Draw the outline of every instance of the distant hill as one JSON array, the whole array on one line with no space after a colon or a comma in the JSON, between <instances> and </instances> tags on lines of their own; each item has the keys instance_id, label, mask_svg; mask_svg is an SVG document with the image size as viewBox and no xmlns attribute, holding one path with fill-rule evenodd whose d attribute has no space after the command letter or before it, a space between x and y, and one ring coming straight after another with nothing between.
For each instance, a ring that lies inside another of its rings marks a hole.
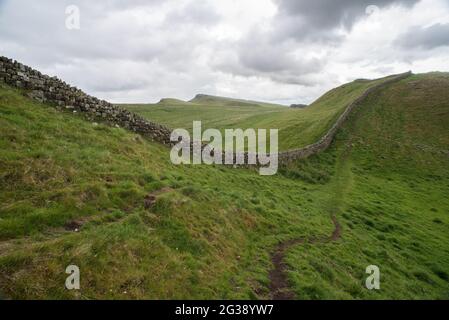
<instances>
[{"instance_id":1,"label":"distant hill","mask_svg":"<svg viewBox=\"0 0 449 320\"><path fill-rule=\"evenodd\" d=\"M175 105L180 106L185 105L187 106L192 105L191 103L180 99L168 98L163 98L156 104L159 105L171 106Z\"/></svg>"},{"instance_id":2,"label":"distant hill","mask_svg":"<svg viewBox=\"0 0 449 320\"><path fill-rule=\"evenodd\" d=\"M308 105L304 104L294 104L290 105L290 108L298 108L300 109L308 107Z\"/></svg>"},{"instance_id":3,"label":"distant hill","mask_svg":"<svg viewBox=\"0 0 449 320\"><path fill-rule=\"evenodd\" d=\"M316 156L281 167L278 175L269 178L260 176L256 170L223 166L176 166L171 163L167 147L121 128L88 121L78 113L56 110L51 104L39 103L24 96L24 91L0 84L0 290L6 299L217 299L269 299L276 296L276 278L271 276L274 266L289 263L280 276L290 275L283 289L298 299L447 299L449 290L449 197L449 75L435 73L411 76L370 95L346 121L330 148ZM208 125L227 127L251 125L264 128L271 126L281 128L280 140L286 148L316 141L347 105L377 81L356 82L334 89L306 109L240 107L194 104L189 109L188 102L166 100L157 105L141 105L142 114L166 119L167 123L187 123L194 119L205 119ZM64 270L70 264L81 265L82 293L64 289ZM366 265L377 264L381 271L381 290L366 290ZM333 219L340 225L333 237Z\"/></svg>"},{"instance_id":4,"label":"distant hill","mask_svg":"<svg viewBox=\"0 0 449 320\"><path fill-rule=\"evenodd\" d=\"M236 106L252 106L261 107L259 106L266 107L288 107L283 105L249 100L224 97L209 95L201 94L197 94L193 99L189 101L190 103L203 104L213 105Z\"/></svg>"},{"instance_id":5,"label":"distant hill","mask_svg":"<svg viewBox=\"0 0 449 320\"><path fill-rule=\"evenodd\" d=\"M121 106L150 120L167 126L171 128L183 128L191 130L193 121L201 120L205 128L216 128L222 130L229 128L256 128L279 129L279 136L280 150L284 151L303 147L319 140L351 102L355 100L369 88L390 79L389 77L379 79L362 81L355 81L345 84L326 93L310 105L303 108L293 108L285 106L261 102L199 94L193 99L188 102L174 99L163 99L160 103L149 105L123 105Z\"/></svg>"}]
</instances>

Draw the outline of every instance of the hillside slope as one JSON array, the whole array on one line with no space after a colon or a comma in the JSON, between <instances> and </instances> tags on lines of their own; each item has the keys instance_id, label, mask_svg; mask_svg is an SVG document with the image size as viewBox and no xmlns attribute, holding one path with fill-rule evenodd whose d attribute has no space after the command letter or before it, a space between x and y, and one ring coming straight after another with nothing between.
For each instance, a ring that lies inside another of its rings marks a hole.
<instances>
[{"instance_id":1,"label":"hillside slope","mask_svg":"<svg viewBox=\"0 0 449 320\"><path fill-rule=\"evenodd\" d=\"M341 238L332 243L292 245L285 254L288 289L296 298L319 299L449 298L449 240L449 131L449 78L445 73L413 76L386 88L366 101L342 128L331 148L318 156L283 167L277 176L262 177L254 170L207 166L173 166L170 162L167 148L121 129L92 124L71 113L61 113L48 106L25 99L18 91L4 86L0 87L0 212L0 291L5 298L140 298L161 299L172 298L241 299L273 297L270 275L273 265L272 257L279 243L298 238L313 239L332 234L334 226L329 216L334 215L341 225ZM64 290L65 268L70 264L79 265L82 290L75 292ZM364 287L366 266L379 265L382 279L380 291L369 291Z\"/></svg>"},{"instance_id":2,"label":"hillside slope","mask_svg":"<svg viewBox=\"0 0 449 320\"><path fill-rule=\"evenodd\" d=\"M173 128L183 128L191 130L193 121L201 120L205 128L214 128L223 130L227 128L246 128L279 129L279 149L283 151L301 148L318 141L332 126L348 105L364 93L367 89L392 78L387 77L375 80L357 80L334 89L324 95L308 107L301 109L264 105L255 106L242 104L237 107L234 106L235 99L231 100L231 104L219 103L227 100L209 96L201 96L186 104L179 104L133 105L122 105L127 109L144 117Z\"/></svg>"},{"instance_id":3,"label":"hillside slope","mask_svg":"<svg viewBox=\"0 0 449 320\"><path fill-rule=\"evenodd\" d=\"M257 107L288 107L283 105L271 103L249 100L232 98L216 96L201 94L197 94L193 99L189 101L190 103L208 105L228 106L231 107L252 107L250 106Z\"/></svg>"},{"instance_id":4,"label":"hillside slope","mask_svg":"<svg viewBox=\"0 0 449 320\"><path fill-rule=\"evenodd\" d=\"M301 298L346 298L363 295L363 288L357 285L357 281L362 275L366 266L377 265L382 273L381 289L373 296L403 299L405 290L408 298L448 298L449 262L449 200L447 196L449 189L449 90L449 74L436 74L416 75L393 85L367 100L340 132L332 149L326 152L336 157L335 178L320 191L324 199L330 195L335 195L328 201L324 200L321 204L324 210L337 215L342 226L343 234L341 241L317 246L296 246L289 252L287 260L292 270L289 275L295 293Z\"/></svg>"},{"instance_id":5,"label":"hillside slope","mask_svg":"<svg viewBox=\"0 0 449 320\"><path fill-rule=\"evenodd\" d=\"M0 143L2 150L0 157L0 289L5 297L20 298L252 298L269 296L266 290L270 265L268 250L278 241L276 237L301 232L311 232L314 227L327 224L327 220L316 213L311 228L301 224L300 206L307 205L305 195L287 195L283 190L293 190L299 186L307 189L306 184L278 176L269 178L259 176L257 171L205 166L180 167L170 164L169 149L121 129L92 124L71 113L61 113L48 106L24 98L19 91L3 86L0 90ZM64 289L65 269L70 264L78 264L82 273L82 292L71 292ZM285 220L292 221L291 227L283 224ZM151 197L156 197L155 203L151 204Z\"/></svg>"},{"instance_id":6,"label":"hillside slope","mask_svg":"<svg viewBox=\"0 0 449 320\"><path fill-rule=\"evenodd\" d=\"M283 111L284 107L273 107L246 105L233 106L216 104L207 104L188 102L179 103L181 102L168 99L156 104L136 105L119 105L130 111L138 114L148 119L153 119L153 121L170 126L172 128L184 128L191 131L193 121L202 121L205 128L231 128L242 121L255 115L270 115L270 114Z\"/></svg>"}]
</instances>

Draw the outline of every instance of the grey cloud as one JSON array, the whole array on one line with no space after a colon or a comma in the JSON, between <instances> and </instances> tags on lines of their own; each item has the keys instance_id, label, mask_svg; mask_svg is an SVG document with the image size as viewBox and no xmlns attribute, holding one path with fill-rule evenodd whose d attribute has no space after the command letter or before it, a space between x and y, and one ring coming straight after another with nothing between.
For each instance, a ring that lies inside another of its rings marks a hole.
<instances>
[{"instance_id":1,"label":"grey cloud","mask_svg":"<svg viewBox=\"0 0 449 320\"><path fill-rule=\"evenodd\" d=\"M74 58L79 59L131 59L135 60L150 59L161 53L164 49L165 44L156 37L148 41L153 34L145 24L136 24L129 21L132 15L124 16L124 9L132 9L145 4L153 5L155 1L126 1L127 7L123 1L112 0L101 2L96 2L84 0L72 1L68 0L56 1L51 0L35 2L20 0L9 0L0 12L0 39L4 42L12 42L26 45L29 54L31 59L40 53L44 56L37 57L49 63L60 63L69 61ZM76 31L71 31L65 28L65 7L70 4L78 5L80 9L81 29ZM114 13L122 10L121 15L122 19L114 18ZM24 7L28 10L16 10ZM14 28L8 27L14 24Z\"/></svg>"},{"instance_id":2,"label":"grey cloud","mask_svg":"<svg viewBox=\"0 0 449 320\"><path fill-rule=\"evenodd\" d=\"M405 33L398 38L395 42L398 45L404 48L412 49L414 48L431 49L444 46L449 46L449 24L436 24L426 28L419 27L417 26L410 29Z\"/></svg>"},{"instance_id":3,"label":"grey cloud","mask_svg":"<svg viewBox=\"0 0 449 320\"><path fill-rule=\"evenodd\" d=\"M198 20L202 24L209 18L218 19L209 6L196 1L190 1L182 12L183 19L176 21L163 20L166 12L168 17L173 12L181 12L177 1L130 1L44 0L38 1L18 0L0 1L0 41L1 45L0 53L19 60L54 75L60 76L90 92L118 92L149 87L157 81L148 75L137 78L129 76L125 70L121 70L116 78L105 78L102 74L113 74L116 66L127 65L132 62L147 65L153 62L179 73L189 72L195 58L195 48L205 42L205 32L188 22ZM81 29L74 31L65 29L65 7L70 4L79 5L81 18ZM156 21L147 17L146 13L157 17ZM142 74L143 70L134 70L137 74ZM95 68L100 64L104 69ZM208 16L201 20L200 16ZM161 8L170 4L167 8Z\"/></svg>"},{"instance_id":4,"label":"grey cloud","mask_svg":"<svg viewBox=\"0 0 449 320\"><path fill-rule=\"evenodd\" d=\"M250 50L237 54L232 54L232 57L228 57L215 63L215 67L219 70L224 72L246 77L258 76L267 78L279 83L309 86L316 84L316 78L312 75L322 70L324 66L323 61L318 59L310 58L295 57L288 52L282 52L282 50L270 49L266 49L261 51L257 50Z\"/></svg>"},{"instance_id":5,"label":"grey cloud","mask_svg":"<svg viewBox=\"0 0 449 320\"><path fill-rule=\"evenodd\" d=\"M371 71L373 66L394 67L396 63L408 63L429 57L425 50L408 50L415 47L432 48L447 44L442 35L447 33L447 25L439 25L426 29L419 28L411 29L398 40L395 47L391 46L390 38L379 48L372 49L368 43L354 44L344 31L350 32L366 15L365 10L368 5L376 5L383 9L394 5L412 7L419 0L271 0L278 6L277 14L269 3L261 1L262 11L235 0L230 11L228 0L105 0L101 1L83 0L0 0L0 54L15 58L48 74L56 75L94 95L114 101L156 101L163 97L189 98L201 90L214 94L233 94L257 98L286 100L290 94L295 102L300 94L309 101L323 91L353 76L354 70ZM81 31L70 31L65 28L65 7L72 4L78 5L81 11ZM437 0L423 0L422 5L432 9ZM377 73L391 73L397 69L384 71L379 67ZM345 40L354 45L345 50ZM252 14L260 20L244 19ZM448 11L441 10L441 19ZM409 17L414 18L417 8Z\"/></svg>"},{"instance_id":6,"label":"grey cloud","mask_svg":"<svg viewBox=\"0 0 449 320\"><path fill-rule=\"evenodd\" d=\"M96 92L108 93L115 92L126 92L134 90L143 89L147 87L150 83L147 81L136 81L134 78L129 81L125 81L118 79L115 81L110 81L112 80L102 82L96 81L89 86L90 89Z\"/></svg>"},{"instance_id":7,"label":"grey cloud","mask_svg":"<svg viewBox=\"0 0 449 320\"><path fill-rule=\"evenodd\" d=\"M251 73L261 76L265 76L277 82L286 83L294 83L304 85L315 85L313 74L321 72L327 63L327 58L326 54L320 58L305 58L298 55L298 50L304 48L311 52L311 45L318 44L325 48L329 48L337 46L344 40L344 36L337 31L342 28L350 30L357 21L367 15L366 7L374 5L380 9L395 5L411 7L421 0L311 0L276 0L275 2L278 6L278 12L271 21L271 29L263 32L256 29L252 31L238 43L236 50L239 59L234 59L232 67L229 63L221 66L221 70L240 75L245 75Z\"/></svg>"},{"instance_id":8,"label":"grey cloud","mask_svg":"<svg viewBox=\"0 0 449 320\"><path fill-rule=\"evenodd\" d=\"M294 53L295 45L289 42L285 42L274 46L268 39L264 38L264 34L253 34L254 38L249 38L239 45L237 51L240 63L247 68L264 73L288 71L305 74L319 70L320 67L318 59L307 59Z\"/></svg>"},{"instance_id":9,"label":"grey cloud","mask_svg":"<svg viewBox=\"0 0 449 320\"><path fill-rule=\"evenodd\" d=\"M196 1L187 4L183 7L177 9L170 13L166 18L167 25L173 24L174 25L179 25L185 23L206 26L216 24L221 21L221 17L217 10L209 3L200 1Z\"/></svg>"},{"instance_id":10,"label":"grey cloud","mask_svg":"<svg viewBox=\"0 0 449 320\"><path fill-rule=\"evenodd\" d=\"M290 41L283 42L276 45L271 43L269 38L262 33L257 31L253 31L250 37L244 38L243 40L233 44L226 43L216 49L218 54L212 62L212 66L219 71L232 74L238 76L250 77L254 76L268 78L278 83L306 85L306 86L313 85L315 81L311 81L310 74L321 71L324 65L322 60L304 56L305 51L298 51L297 45Z\"/></svg>"},{"instance_id":11,"label":"grey cloud","mask_svg":"<svg viewBox=\"0 0 449 320\"><path fill-rule=\"evenodd\" d=\"M310 38L329 40L335 35L328 34L334 30L342 27L349 31L352 28L355 22L366 15L366 10L368 6L376 6L380 9L391 6L396 5L406 6L411 7L421 0L316 0L312 1L306 0L277 0L279 8L279 13L275 22L279 31L277 35L281 37L301 39Z\"/></svg>"}]
</instances>

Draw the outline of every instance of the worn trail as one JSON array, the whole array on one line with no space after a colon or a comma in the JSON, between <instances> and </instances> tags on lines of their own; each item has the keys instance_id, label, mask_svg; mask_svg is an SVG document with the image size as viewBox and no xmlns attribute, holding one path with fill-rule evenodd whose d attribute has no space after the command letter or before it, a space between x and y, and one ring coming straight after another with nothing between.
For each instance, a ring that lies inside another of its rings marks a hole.
<instances>
[{"instance_id":1,"label":"worn trail","mask_svg":"<svg viewBox=\"0 0 449 320\"><path fill-rule=\"evenodd\" d=\"M285 256L287 251L294 246L308 244L323 244L335 242L341 238L342 230L340 223L338 222L337 215L343 202L344 195L351 186L352 182L350 154L352 147L352 142L350 139L337 161L336 168L336 174L334 182L328 186L330 197L327 206L334 228L332 234L307 238L303 237L284 241L278 244L271 256L271 260L273 267L269 274L270 284L269 288L272 300L291 300L295 299L295 295L290 287L287 275L288 268L285 262Z\"/></svg>"},{"instance_id":2,"label":"worn trail","mask_svg":"<svg viewBox=\"0 0 449 320\"><path fill-rule=\"evenodd\" d=\"M322 244L337 241L341 236L341 227L335 215L330 216L334 225L334 229L331 235L326 237L308 238L310 239L303 238L299 238L282 242L277 247L271 258L274 267L270 272L269 276L270 280L270 286L271 298L274 300L292 300L295 298L295 294L290 290L287 275L287 267L284 261L286 251L295 245L306 244Z\"/></svg>"}]
</instances>

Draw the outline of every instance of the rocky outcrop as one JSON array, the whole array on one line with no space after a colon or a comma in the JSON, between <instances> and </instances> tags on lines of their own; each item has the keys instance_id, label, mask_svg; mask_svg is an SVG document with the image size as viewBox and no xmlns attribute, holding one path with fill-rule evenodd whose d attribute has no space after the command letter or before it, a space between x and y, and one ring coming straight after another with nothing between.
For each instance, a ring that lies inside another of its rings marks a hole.
<instances>
[{"instance_id":1,"label":"rocky outcrop","mask_svg":"<svg viewBox=\"0 0 449 320\"><path fill-rule=\"evenodd\" d=\"M122 127L169 146L171 130L161 125L149 121L135 114L104 101L91 96L78 89L67 84L61 80L55 77L50 77L18 62L4 57L0 57L0 80L13 87L23 89L27 96L41 102L47 102L53 104L58 108L65 109L82 113L90 120L105 122L112 125Z\"/></svg>"}]
</instances>

